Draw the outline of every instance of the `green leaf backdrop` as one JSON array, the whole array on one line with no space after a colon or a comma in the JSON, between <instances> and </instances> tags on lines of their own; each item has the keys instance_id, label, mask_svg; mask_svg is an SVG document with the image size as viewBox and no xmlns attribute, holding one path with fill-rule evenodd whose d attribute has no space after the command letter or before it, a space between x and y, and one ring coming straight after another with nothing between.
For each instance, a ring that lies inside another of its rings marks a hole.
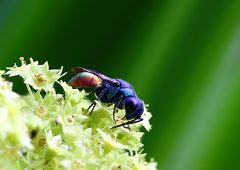
<instances>
[{"instance_id":1,"label":"green leaf backdrop","mask_svg":"<svg viewBox=\"0 0 240 170\"><path fill-rule=\"evenodd\" d=\"M159 163L158 168L164 170L171 170L240 169L240 104L240 0L227 0L219 1L215 0L149 1L140 0L104 1L89 0L55 1L41 0L37 1L27 0L0 0L0 68L3 69L18 61L19 56L31 57L42 62L48 60L51 66L57 68L64 66L66 72L72 67L80 65L89 68L95 69L112 77L120 77L130 82L135 88L140 98L150 105L150 110L153 114L152 122L153 128L151 132L145 134L144 138L145 150L148 154L148 158L153 157ZM25 93L19 79L13 88L20 93ZM70 72L64 79L69 80L72 75Z\"/></svg>"}]
</instances>

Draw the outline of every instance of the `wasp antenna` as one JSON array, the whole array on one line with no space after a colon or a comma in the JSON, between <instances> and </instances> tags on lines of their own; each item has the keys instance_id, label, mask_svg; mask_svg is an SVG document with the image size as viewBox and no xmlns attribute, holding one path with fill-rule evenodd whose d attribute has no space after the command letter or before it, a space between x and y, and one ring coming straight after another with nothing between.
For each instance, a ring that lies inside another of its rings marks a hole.
<instances>
[{"instance_id":1,"label":"wasp antenna","mask_svg":"<svg viewBox=\"0 0 240 170\"><path fill-rule=\"evenodd\" d=\"M130 122L126 122L115 126L109 129L111 129L111 130L121 126L129 125L131 122L130 120Z\"/></svg>"},{"instance_id":2,"label":"wasp antenna","mask_svg":"<svg viewBox=\"0 0 240 170\"><path fill-rule=\"evenodd\" d=\"M111 128L111 130L118 127L128 125L137 123L142 121L144 119L142 118L137 118L139 119L134 119L130 121L117 125Z\"/></svg>"}]
</instances>

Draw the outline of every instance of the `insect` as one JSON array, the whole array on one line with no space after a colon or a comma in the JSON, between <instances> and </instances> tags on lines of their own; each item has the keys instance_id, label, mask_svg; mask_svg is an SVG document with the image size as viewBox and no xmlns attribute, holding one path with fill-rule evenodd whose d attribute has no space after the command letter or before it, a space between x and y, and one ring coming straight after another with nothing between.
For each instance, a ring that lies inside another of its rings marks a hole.
<instances>
[{"instance_id":1,"label":"insect","mask_svg":"<svg viewBox=\"0 0 240 170\"><path fill-rule=\"evenodd\" d=\"M114 104L113 115L113 119L116 124L115 115L117 109L125 109L126 113L123 118L126 118L127 122L117 125L111 128L112 129L122 126L129 129L129 125L132 124L137 123L143 120L141 116L144 111L144 107L143 103L137 96L132 86L127 82L121 79L108 77L103 74L98 72L94 70L88 69L81 67L76 67L71 70L76 74L68 83L74 88L84 88L93 87L93 91L96 93L97 99L104 103ZM88 107L87 111L91 109L90 114L92 113L96 105L96 102L94 102Z\"/></svg>"}]
</instances>

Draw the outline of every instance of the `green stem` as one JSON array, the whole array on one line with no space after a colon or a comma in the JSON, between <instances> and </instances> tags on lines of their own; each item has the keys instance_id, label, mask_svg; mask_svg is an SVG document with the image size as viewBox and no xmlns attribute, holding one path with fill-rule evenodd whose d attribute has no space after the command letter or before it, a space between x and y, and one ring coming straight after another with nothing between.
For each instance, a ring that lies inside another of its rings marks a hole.
<instances>
[{"instance_id":1,"label":"green stem","mask_svg":"<svg viewBox=\"0 0 240 170\"><path fill-rule=\"evenodd\" d=\"M27 83L26 85L27 89L30 95L33 96L33 93L29 85Z\"/></svg>"}]
</instances>

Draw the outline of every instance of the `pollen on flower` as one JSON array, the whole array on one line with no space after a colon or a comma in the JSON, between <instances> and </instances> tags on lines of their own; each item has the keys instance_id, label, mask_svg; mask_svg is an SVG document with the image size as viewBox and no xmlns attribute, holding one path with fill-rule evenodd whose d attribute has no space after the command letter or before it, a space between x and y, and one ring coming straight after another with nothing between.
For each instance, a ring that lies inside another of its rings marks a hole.
<instances>
[{"instance_id":1,"label":"pollen on flower","mask_svg":"<svg viewBox=\"0 0 240 170\"><path fill-rule=\"evenodd\" d=\"M120 116L117 116L115 119L117 124L121 124L125 122L124 121Z\"/></svg>"},{"instance_id":2,"label":"pollen on flower","mask_svg":"<svg viewBox=\"0 0 240 170\"><path fill-rule=\"evenodd\" d=\"M73 126L75 122L75 120L74 115L68 115L66 118L66 122L68 126Z\"/></svg>"},{"instance_id":3,"label":"pollen on flower","mask_svg":"<svg viewBox=\"0 0 240 170\"><path fill-rule=\"evenodd\" d=\"M42 73L38 73L34 75L34 79L36 84L40 85L47 82L47 80Z\"/></svg>"},{"instance_id":4,"label":"pollen on flower","mask_svg":"<svg viewBox=\"0 0 240 170\"><path fill-rule=\"evenodd\" d=\"M44 146L46 143L46 139L47 138L43 137L39 139L37 143L37 147L41 147L40 148Z\"/></svg>"},{"instance_id":5,"label":"pollen on flower","mask_svg":"<svg viewBox=\"0 0 240 170\"><path fill-rule=\"evenodd\" d=\"M41 105L35 109L35 114L41 117L44 117L47 113L47 109L43 106Z\"/></svg>"},{"instance_id":6,"label":"pollen on flower","mask_svg":"<svg viewBox=\"0 0 240 170\"><path fill-rule=\"evenodd\" d=\"M73 168L74 170L83 169L85 165L85 162L83 160L79 159L80 160L75 160L73 163Z\"/></svg>"},{"instance_id":7,"label":"pollen on flower","mask_svg":"<svg viewBox=\"0 0 240 170\"><path fill-rule=\"evenodd\" d=\"M112 169L110 170L121 170L122 169L121 165L119 165L112 167Z\"/></svg>"}]
</instances>

